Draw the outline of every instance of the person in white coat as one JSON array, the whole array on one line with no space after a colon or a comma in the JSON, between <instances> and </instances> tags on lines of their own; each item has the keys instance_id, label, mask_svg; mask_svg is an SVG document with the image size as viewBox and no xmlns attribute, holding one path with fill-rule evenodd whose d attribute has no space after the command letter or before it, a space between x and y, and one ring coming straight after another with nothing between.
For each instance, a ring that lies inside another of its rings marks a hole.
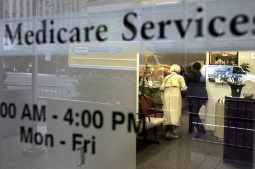
<instances>
[{"instance_id":1,"label":"person in white coat","mask_svg":"<svg viewBox=\"0 0 255 169\"><path fill-rule=\"evenodd\" d=\"M187 90L187 87L183 76L180 75L181 69L182 68L178 65L175 64L171 66L170 71L170 75L166 76L163 81L160 89L162 94L162 98L164 115L164 124L166 127L166 137L167 139L172 138L179 138L179 137L176 130L178 126L180 126L181 117L182 111L182 96L181 92Z\"/></svg>"}]
</instances>

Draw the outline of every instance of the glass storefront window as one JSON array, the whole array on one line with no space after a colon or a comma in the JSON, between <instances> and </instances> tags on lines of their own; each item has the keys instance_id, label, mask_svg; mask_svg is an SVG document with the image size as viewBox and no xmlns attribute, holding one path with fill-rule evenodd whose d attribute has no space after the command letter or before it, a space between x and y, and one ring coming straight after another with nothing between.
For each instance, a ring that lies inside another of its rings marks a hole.
<instances>
[{"instance_id":1,"label":"glass storefront window","mask_svg":"<svg viewBox=\"0 0 255 169\"><path fill-rule=\"evenodd\" d=\"M103 0L14 0L6 1L0 0L0 125L0 169L77 169L81 168L102 169L106 168L117 169L184 169L188 168L195 169L246 169L254 167L255 71L254 24L254 11L255 3L251 0L164 0L132 0L128 1L116 0L107 1Z\"/></svg>"}]
</instances>

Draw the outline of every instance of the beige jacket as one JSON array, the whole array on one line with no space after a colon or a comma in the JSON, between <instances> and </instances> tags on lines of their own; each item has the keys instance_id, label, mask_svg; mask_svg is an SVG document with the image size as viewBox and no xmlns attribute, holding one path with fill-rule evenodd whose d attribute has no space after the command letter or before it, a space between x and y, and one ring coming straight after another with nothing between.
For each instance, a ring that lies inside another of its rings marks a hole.
<instances>
[{"instance_id":1,"label":"beige jacket","mask_svg":"<svg viewBox=\"0 0 255 169\"><path fill-rule=\"evenodd\" d=\"M176 87L180 88L181 91L187 90L187 87L184 79L183 76L180 75L174 72L164 78L163 82L160 88L161 92L162 91L166 88L171 87Z\"/></svg>"}]
</instances>

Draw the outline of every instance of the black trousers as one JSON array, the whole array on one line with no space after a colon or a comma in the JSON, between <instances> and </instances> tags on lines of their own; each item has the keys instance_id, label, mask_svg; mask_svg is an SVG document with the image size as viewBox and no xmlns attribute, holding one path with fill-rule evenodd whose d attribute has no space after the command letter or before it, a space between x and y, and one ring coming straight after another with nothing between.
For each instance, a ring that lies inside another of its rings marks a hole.
<instances>
[{"instance_id":1,"label":"black trousers","mask_svg":"<svg viewBox=\"0 0 255 169\"><path fill-rule=\"evenodd\" d=\"M199 112L200 108L207 103L207 99L205 98L190 97L189 99L188 97L189 109L190 114L189 117L189 132L192 133L196 127L197 132L201 134L205 134L206 132L205 128L201 119L200 120Z\"/></svg>"}]
</instances>

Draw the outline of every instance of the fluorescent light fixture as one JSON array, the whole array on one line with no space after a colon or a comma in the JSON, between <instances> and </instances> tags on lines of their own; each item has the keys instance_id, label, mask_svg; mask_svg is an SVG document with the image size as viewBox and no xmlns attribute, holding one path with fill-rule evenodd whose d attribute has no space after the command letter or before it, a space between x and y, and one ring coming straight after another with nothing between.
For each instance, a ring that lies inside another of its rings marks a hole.
<instances>
[{"instance_id":1,"label":"fluorescent light fixture","mask_svg":"<svg viewBox=\"0 0 255 169\"><path fill-rule=\"evenodd\" d=\"M76 54L83 54L88 53L88 48L86 47L74 47L73 52Z\"/></svg>"},{"instance_id":2,"label":"fluorescent light fixture","mask_svg":"<svg viewBox=\"0 0 255 169\"><path fill-rule=\"evenodd\" d=\"M156 2L156 5L163 5L172 4L176 4L180 2L180 0L160 0Z\"/></svg>"},{"instance_id":3,"label":"fluorescent light fixture","mask_svg":"<svg viewBox=\"0 0 255 169\"><path fill-rule=\"evenodd\" d=\"M90 53L105 52L118 53L122 51L121 48L115 48L107 47L103 47L91 48L85 47L79 46L81 47L76 46L78 47L74 47L73 52L76 54L86 54Z\"/></svg>"}]
</instances>

